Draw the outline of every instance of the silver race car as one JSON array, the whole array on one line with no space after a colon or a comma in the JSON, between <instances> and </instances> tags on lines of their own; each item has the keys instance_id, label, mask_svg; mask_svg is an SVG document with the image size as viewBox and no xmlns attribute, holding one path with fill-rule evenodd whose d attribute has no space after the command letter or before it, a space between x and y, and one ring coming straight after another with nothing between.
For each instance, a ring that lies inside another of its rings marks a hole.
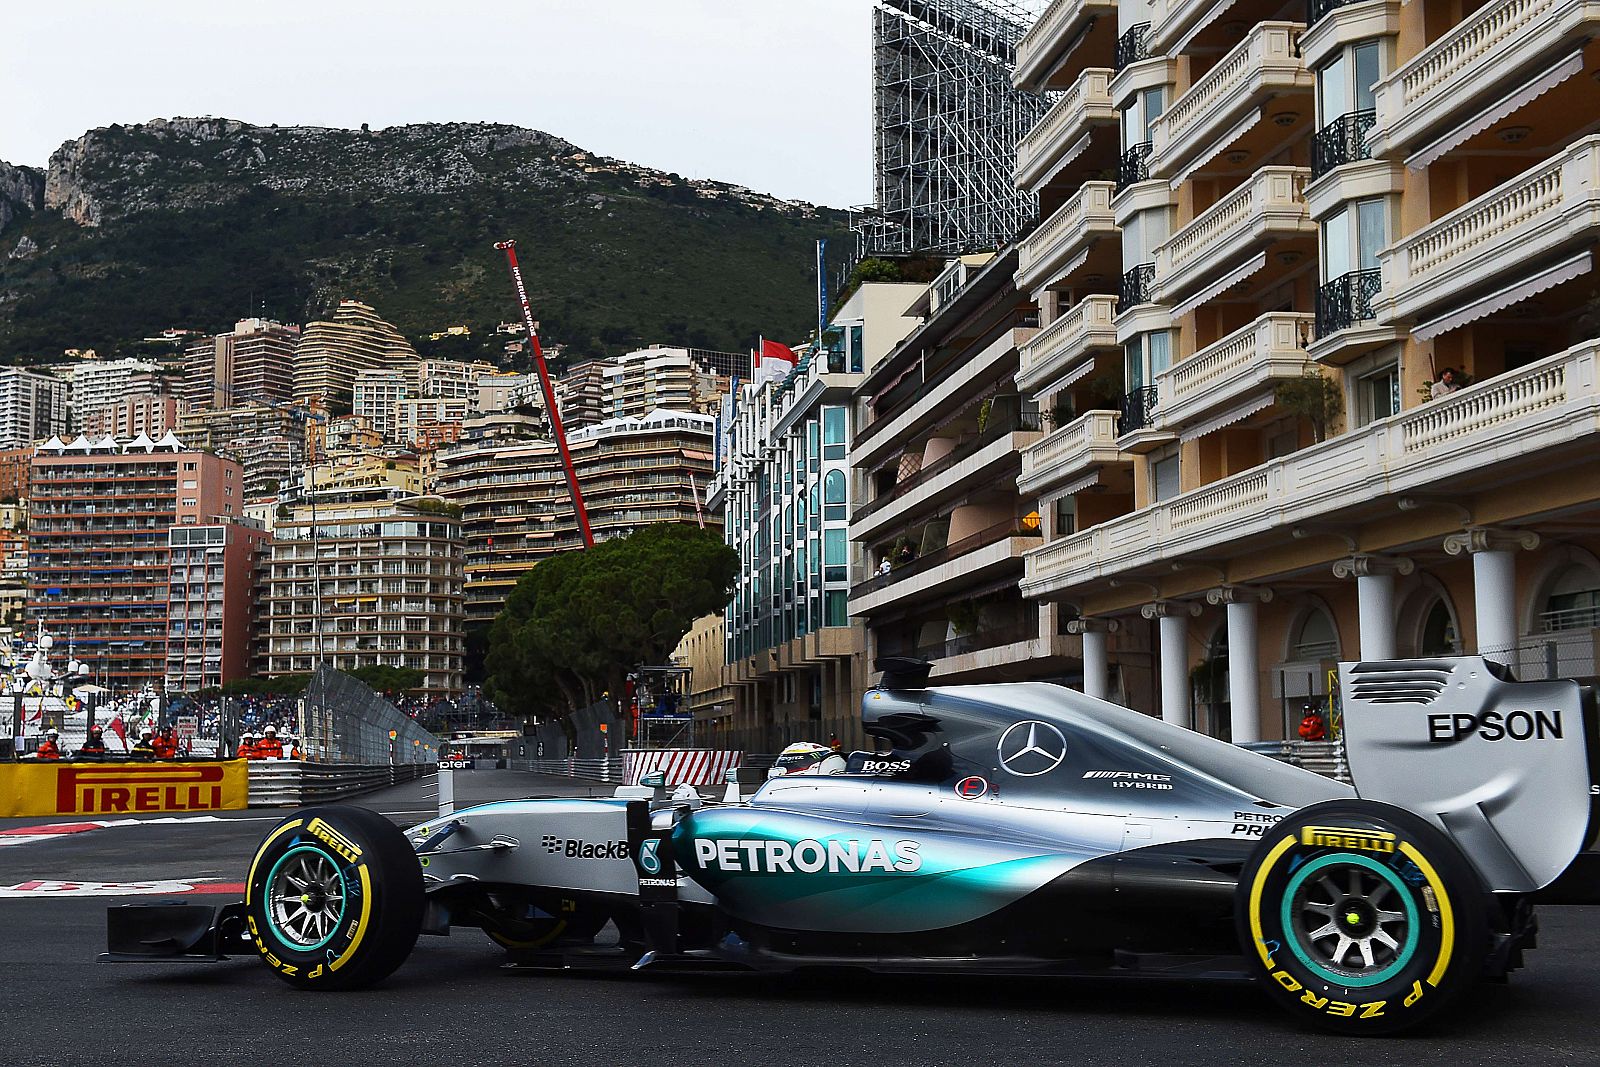
<instances>
[{"instance_id":1,"label":"silver race car","mask_svg":"<svg viewBox=\"0 0 1600 1067\"><path fill-rule=\"evenodd\" d=\"M111 908L107 960L210 959L254 951L283 979L305 988L350 989L377 982L403 963L420 934L479 927L523 967L789 970L847 966L880 972L1250 978L1300 1020L1347 1033L1390 1033L1428 1018L1481 978L1506 976L1535 943L1534 899L1595 900L1591 849L1600 821L1595 694L1571 681L1520 683L1479 657L1342 664L1339 674L1353 787L1052 684L1036 683L927 687L927 664L885 660L884 683L863 700L863 725L879 749L851 756L840 773L782 775L719 803L654 787L625 787L610 799L531 799L481 805L401 831L376 813L341 805L303 810L274 827L255 852L243 902L221 908L161 903Z\"/></svg>"}]
</instances>

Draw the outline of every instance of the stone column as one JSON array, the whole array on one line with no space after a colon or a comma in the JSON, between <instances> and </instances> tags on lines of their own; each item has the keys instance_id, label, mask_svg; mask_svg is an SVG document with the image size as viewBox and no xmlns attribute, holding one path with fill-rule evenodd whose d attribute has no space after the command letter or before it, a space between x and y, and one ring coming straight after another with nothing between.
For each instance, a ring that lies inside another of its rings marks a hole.
<instances>
[{"instance_id":1,"label":"stone column","mask_svg":"<svg viewBox=\"0 0 1600 1067\"><path fill-rule=\"evenodd\" d=\"M1079 619L1068 622L1068 632L1081 635L1083 662L1083 691L1085 695L1104 700L1109 697L1109 673L1108 636L1118 630L1119 624L1114 620L1088 619Z\"/></svg>"},{"instance_id":2,"label":"stone column","mask_svg":"<svg viewBox=\"0 0 1600 1067\"><path fill-rule=\"evenodd\" d=\"M1396 614L1393 595L1395 574L1408 575L1414 570L1414 562L1407 558L1357 554L1332 564L1334 576L1341 578L1356 577L1357 585L1359 625L1359 658L1363 660L1387 660L1396 658Z\"/></svg>"},{"instance_id":3,"label":"stone column","mask_svg":"<svg viewBox=\"0 0 1600 1067\"><path fill-rule=\"evenodd\" d=\"M1142 606L1141 612L1145 618L1158 620L1161 691L1160 696L1162 719L1167 722L1187 727L1192 726L1191 689L1188 666L1188 620L1201 612L1198 604L1173 601L1161 601Z\"/></svg>"},{"instance_id":4,"label":"stone column","mask_svg":"<svg viewBox=\"0 0 1600 1067\"><path fill-rule=\"evenodd\" d=\"M1479 527L1446 537L1443 548L1452 556L1470 552L1473 565L1476 651L1481 656L1510 664L1514 663L1519 634L1516 615L1515 576L1515 549L1531 550L1538 548L1540 536L1532 531L1505 531Z\"/></svg>"},{"instance_id":5,"label":"stone column","mask_svg":"<svg viewBox=\"0 0 1600 1067\"><path fill-rule=\"evenodd\" d=\"M1226 605L1231 740L1235 744L1260 741L1260 707L1257 612L1258 604L1272 600L1272 590L1239 586L1226 586L1207 591L1207 602Z\"/></svg>"}]
</instances>

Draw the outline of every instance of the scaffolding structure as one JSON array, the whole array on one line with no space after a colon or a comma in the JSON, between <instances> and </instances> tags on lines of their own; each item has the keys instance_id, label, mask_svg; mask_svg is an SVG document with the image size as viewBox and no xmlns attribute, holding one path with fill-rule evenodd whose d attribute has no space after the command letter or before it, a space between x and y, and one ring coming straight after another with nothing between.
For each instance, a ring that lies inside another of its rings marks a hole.
<instances>
[{"instance_id":1,"label":"scaffolding structure","mask_svg":"<svg viewBox=\"0 0 1600 1067\"><path fill-rule=\"evenodd\" d=\"M1037 218L1037 198L1015 188L1013 174L1017 142L1042 118L1051 100L1011 86L1016 47L1044 5L1038 0L873 0L873 75L875 206L852 212L857 257L934 252L957 254L997 247L1015 238Z\"/></svg>"}]
</instances>

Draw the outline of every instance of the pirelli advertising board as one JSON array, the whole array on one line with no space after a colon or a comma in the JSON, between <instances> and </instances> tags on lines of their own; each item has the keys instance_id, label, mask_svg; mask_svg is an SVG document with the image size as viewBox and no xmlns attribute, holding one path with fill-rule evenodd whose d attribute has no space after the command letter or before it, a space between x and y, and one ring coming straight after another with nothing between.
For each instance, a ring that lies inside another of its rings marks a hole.
<instances>
[{"instance_id":1,"label":"pirelli advertising board","mask_svg":"<svg viewBox=\"0 0 1600 1067\"><path fill-rule=\"evenodd\" d=\"M88 763L56 762L0 764L0 817L67 816L104 816L214 811L244 809L248 801L248 777L245 759L213 762L135 763Z\"/></svg>"}]
</instances>

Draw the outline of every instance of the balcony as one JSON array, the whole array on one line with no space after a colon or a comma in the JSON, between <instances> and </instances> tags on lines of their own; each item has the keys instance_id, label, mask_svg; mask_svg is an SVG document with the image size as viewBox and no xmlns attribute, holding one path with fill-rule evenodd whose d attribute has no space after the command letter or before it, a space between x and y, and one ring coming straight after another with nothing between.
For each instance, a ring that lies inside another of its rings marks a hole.
<instances>
[{"instance_id":1,"label":"balcony","mask_svg":"<svg viewBox=\"0 0 1600 1067\"><path fill-rule=\"evenodd\" d=\"M1266 266L1265 247L1275 242L1315 237L1316 225L1310 217L1303 195L1310 173L1305 167L1262 167L1246 182L1176 233L1156 251L1155 287L1157 302L1171 306L1176 318Z\"/></svg>"},{"instance_id":2,"label":"balcony","mask_svg":"<svg viewBox=\"0 0 1600 1067\"><path fill-rule=\"evenodd\" d=\"M1375 122L1376 111L1372 109L1364 109L1341 116L1313 135L1311 176L1314 181L1341 165L1371 158L1366 136Z\"/></svg>"},{"instance_id":3,"label":"balcony","mask_svg":"<svg viewBox=\"0 0 1600 1067\"><path fill-rule=\"evenodd\" d=\"M1112 55L1117 15L1117 0L1054 0L1018 43L1012 81L1017 88L1034 90L1061 86L1054 80L1073 68L1067 60L1082 60L1085 65L1102 65Z\"/></svg>"},{"instance_id":4,"label":"balcony","mask_svg":"<svg viewBox=\"0 0 1600 1067\"><path fill-rule=\"evenodd\" d=\"M1590 250L1600 232L1600 135L1593 135L1424 227L1379 254L1383 288L1374 305L1379 318L1439 317L1418 324L1416 334L1423 339L1508 306L1590 269Z\"/></svg>"},{"instance_id":5,"label":"balcony","mask_svg":"<svg viewBox=\"0 0 1600 1067\"><path fill-rule=\"evenodd\" d=\"M1252 28L1248 34L1151 124L1152 150L1149 169L1152 176L1175 180L1187 177L1233 145L1264 118L1264 105L1277 97L1284 106L1274 105L1272 143L1276 143L1288 136L1288 127L1306 120L1312 107L1309 95L1297 111L1293 101L1281 101L1286 94L1309 93L1314 79L1298 53L1298 38L1304 27L1297 23L1263 21Z\"/></svg>"},{"instance_id":6,"label":"balcony","mask_svg":"<svg viewBox=\"0 0 1600 1067\"><path fill-rule=\"evenodd\" d=\"M1349 272L1319 287L1316 295L1315 322L1316 336L1320 339L1338 331L1349 329L1376 318L1372 300L1380 289L1380 271L1376 268Z\"/></svg>"},{"instance_id":7,"label":"balcony","mask_svg":"<svg viewBox=\"0 0 1600 1067\"><path fill-rule=\"evenodd\" d=\"M1116 190L1118 194L1132 185L1149 179L1150 175L1148 162L1152 147L1150 142L1144 142L1132 146L1122 153L1119 160Z\"/></svg>"},{"instance_id":8,"label":"balcony","mask_svg":"<svg viewBox=\"0 0 1600 1067\"><path fill-rule=\"evenodd\" d=\"M895 523L903 523L908 512L918 507L925 512L935 506L934 501L945 501L979 486L992 483L1009 463L1014 467L1016 455L1037 439L1042 430L1041 417L1036 413L995 415L979 434L955 446L949 454L896 483L892 488L856 510L851 516L850 535L852 540L868 540Z\"/></svg>"},{"instance_id":9,"label":"balcony","mask_svg":"<svg viewBox=\"0 0 1600 1067\"><path fill-rule=\"evenodd\" d=\"M927 552L887 574L873 577L852 587L849 598L850 614L869 616L893 603L897 608L908 601L948 598L952 589L990 579L1003 572L1039 541L1041 535L1039 529L1023 530L1016 519L1010 519Z\"/></svg>"},{"instance_id":10,"label":"balcony","mask_svg":"<svg viewBox=\"0 0 1600 1067\"><path fill-rule=\"evenodd\" d=\"M1117 437L1121 438L1154 427L1159 397L1157 386L1147 386L1134 389L1120 398L1116 428Z\"/></svg>"},{"instance_id":11,"label":"balcony","mask_svg":"<svg viewBox=\"0 0 1600 1067\"><path fill-rule=\"evenodd\" d=\"M1152 302L1153 284L1155 269L1154 263L1143 263L1135 266L1123 274L1120 282L1116 308L1117 313L1121 314L1138 305Z\"/></svg>"},{"instance_id":12,"label":"balcony","mask_svg":"<svg viewBox=\"0 0 1600 1067\"><path fill-rule=\"evenodd\" d=\"M1118 121L1118 112L1108 90L1113 71L1105 68L1089 68L1084 71L1070 89L1055 103L1035 127L1026 134L1018 145L1014 180L1018 188L1035 192L1053 178L1057 171L1084 153L1095 128L1110 127L1114 131Z\"/></svg>"},{"instance_id":13,"label":"balcony","mask_svg":"<svg viewBox=\"0 0 1600 1067\"><path fill-rule=\"evenodd\" d=\"M1026 292L1057 286L1073 277L1087 265L1096 242L1117 244L1120 233L1109 203L1115 190L1113 182L1084 182L1077 192L1021 243L1015 280L1018 288ZM1110 258L1120 262L1120 246L1112 251Z\"/></svg>"},{"instance_id":14,"label":"balcony","mask_svg":"<svg viewBox=\"0 0 1600 1067\"><path fill-rule=\"evenodd\" d=\"M1149 58L1150 54L1147 42L1150 23L1144 22L1132 26L1117 39L1114 66L1115 71L1120 72L1134 63Z\"/></svg>"},{"instance_id":15,"label":"balcony","mask_svg":"<svg viewBox=\"0 0 1600 1067\"><path fill-rule=\"evenodd\" d=\"M1081 481L1108 464L1130 462L1129 457L1117 447L1118 411L1094 410L1054 431L1022 453L1022 472L1018 480L1018 492L1024 496L1033 496Z\"/></svg>"},{"instance_id":16,"label":"balcony","mask_svg":"<svg viewBox=\"0 0 1600 1067\"><path fill-rule=\"evenodd\" d=\"M1377 123L1368 138L1374 155L1407 159L1407 164L1419 167L1504 118L1583 70L1583 43L1600 33L1600 4L1592 0L1490 0L1376 86ZM1572 90L1574 102L1592 112L1594 86L1580 83Z\"/></svg>"},{"instance_id":17,"label":"balcony","mask_svg":"<svg viewBox=\"0 0 1600 1067\"><path fill-rule=\"evenodd\" d=\"M1188 427L1195 436L1238 421L1273 403L1274 384L1281 380L1302 377L1310 363L1302 342L1312 323L1312 314L1280 312L1266 314L1239 330L1202 349L1166 371L1157 379L1162 424L1170 428Z\"/></svg>"},{"instance_id":18,"label":"balcony","mask_svg":"<svg viewBox=\"0 0 1600 1067\"><path fill-rule=\"evenodd\" d=\"M1527 471L1588 462L1600 432L1600 385L1596 373L1600 345L1594 341L1268 463L1029 551L1021 590L1028 597L1046 597L1145 567L1163 565L1199 553L1249 553L1251 537L1282 539L1289 528L1336 517L1348 525L1356 508L1370 508L1373 515L1392 514L1394 496L1422 491L1438 492L1447 500L1465 479L1480 487L1486 478L1505 479Z\"/></svg>"},{"instance_id":19,"label":"balcony","mask_svg":"<svg viewBox=\"0 0 1600 1067\"><path fill-rule=\"evenodd\" d=\"M1016 383L1022 393L1035 397L1059 391L1092 372L1097 353L1119 351L1114 322L1116 299L1107 295L1089 295L1021 347Z\"/></svg>"}]
</instances>

